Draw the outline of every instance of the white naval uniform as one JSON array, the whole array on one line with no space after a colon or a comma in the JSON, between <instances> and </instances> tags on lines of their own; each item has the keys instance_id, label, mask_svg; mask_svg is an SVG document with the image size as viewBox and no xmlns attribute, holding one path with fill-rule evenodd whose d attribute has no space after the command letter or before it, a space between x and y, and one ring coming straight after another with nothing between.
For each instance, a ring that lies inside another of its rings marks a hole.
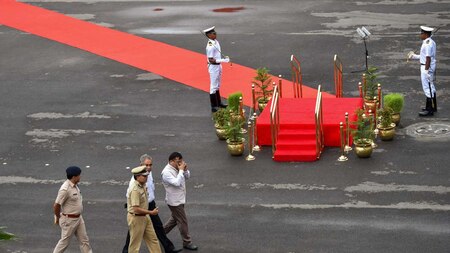
<instances>
[{"instance_id":1,"label":"white naval uniform","mask_svg":"<svg viewBox=\"0 0 450 253\"><path fill-rule=\"evenodd\" d=\"M420 55L413 55L412 59L419 59L420 61L421 79L423 90L427 98L432 98L436 91L434 84L434 78L436 67L436 43L429 37L423 41L420 52ZM430 66L427 73L430 75L429 81L425 69L426 57L431 57ZM432 92L430 94L430 87Z\"/></svg>"},{"instance_id":2,"label":"white naval uniform","mask_svg":"<svg viewBox=\"0 0 450 253\"><path fill-rule=\"evenodd\" d=\"M213 58L217 60L221 59L221 48L219 43L217 40L213 40L209 39L207 43L206 49L206 53L208 65L208 70L210 77L210 94L214 94L215 93L219 90L221 82L222 68L221 64L220 63L216 64L212 64L209 62L209 58Z\"/></svg>"}]
</instances>

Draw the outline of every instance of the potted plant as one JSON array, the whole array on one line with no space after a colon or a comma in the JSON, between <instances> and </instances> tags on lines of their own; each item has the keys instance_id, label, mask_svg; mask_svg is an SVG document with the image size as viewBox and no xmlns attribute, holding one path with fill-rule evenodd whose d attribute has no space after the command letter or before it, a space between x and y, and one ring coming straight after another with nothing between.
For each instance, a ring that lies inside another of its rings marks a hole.
<instances>
[{"instance_id":1,"label":"potted plant","mask_svg":"<svg viewBox=\"0 0 450 253\"><path fill-rule=\"evenodd\" d=\"M242 92L237 92L230 94L228 98L228 104L229 116L230 120L236 118L240 118L239 122L242 122L241 128L244 125L245 121L245 117L243 113L243 107L242 109L240 98L243 97L242 94Z\"/></svg>"},{"instance_id":2,"label":"potted plant","mask_svg":"<svg viewBox=\"0 0 450 253\"><path fill-rule=\"evenodd\" d=\"M216 130L216 134L219 140L226 140L226 126L228 123L228 121L229 115L227 110L223 108L219 108L216 112L213 113L213 117L214 125Z\"/></svg>"},{"instance_id":3,"label":"potted plant","mask_svg":"<svg viewBox=\"0 0 450 253\"><path fill-rule=\"evenodd\" d=\"M16 236L13 234L9 233L5 231L4 230L5 227L0 227L0 242L3 241L7 241L16 239Z\"/></svg>"},{"instance_id":4,"label":"potted plant","mask_svg":"<svg viewBox=\"0 0 450 253\"><path fill-rule=\"evenodd\" d=\"M252 82L257 88L257 90L255 90L256 99L258 104L258 108L261 112L264 109L270 100L273 94L272 79L267 68L263 67L262 68L258 68L256 71L257 75L254 78L253 82Z\"/></svg>"},{"instance_id":5,"label":"potted plant","mask_svg":"<svg viewBox=\"0 0 450 253\"><path fill-rule=\"evenodd\" d=\"M400 116L400 112L402 111L404 103L404 97L402 94L398 93L391 93L386 95L385 95L383 99L383 107L391 108L393 112L392 114L392 118L393 122L397 125L399 124L401 118Z\"/></svg>"},{"instance_id":6,"label":"potted plant","mask_svg":"<svg viewBox=\"0 0 450 253\"><path fill-rule=\"evenodd\" d=\"M230 117L228 124L225 127L226 131L227 143L227 148L230 154L234 156L241 156L244 152L244 141L243 134L241 130L241 126L243 125L244 121L241 117Z\"/></svg>"},{"instance_id":7,"label":"potted plant","mask_svg":"<svg viewBox=\"0 0 450 253\"><path fill-rule=\"evenodd\" d=\"M352 122L352 127L351 134L353 138L353 141L355 145L355 152L358 157L362 158L366 158L371 156L373 149L372 144L374 137L374 129L373 125L374 125L372 117L368 117L364 114L364 110L360 109L356 110L357 120L354 122Z\"/></svg>"},{"instance_id":8,"label":"potted plant","mask_svg":"<svg viewBox=\"0 0 450 253\"><path fill-rule=\"evenodd\" d=\"M392 114L393 110L392 109L388 107L384 107L383 109L378 111L379 121L379 125L378 123L377 128L379 131L379 135L382 141L389 141L393 139L395 135L395 123L393 123L392 118Z\"/></svg>"},{"instance_id":9,"label":"potted plant","mask_svg":"<svg viewBox=\"0 0 450 253\"><path fill-rule=\"evenodd\" d=\"M376 73L377 69L376 67L369 67L366 71L364 76L363 85L363 95L364 103L366 110L367 111L372 110L372 112L375 112L377 107L377 102L379 102L377 98L378 92L378 86L377 77Z\"/></svg>"}]
</instances>

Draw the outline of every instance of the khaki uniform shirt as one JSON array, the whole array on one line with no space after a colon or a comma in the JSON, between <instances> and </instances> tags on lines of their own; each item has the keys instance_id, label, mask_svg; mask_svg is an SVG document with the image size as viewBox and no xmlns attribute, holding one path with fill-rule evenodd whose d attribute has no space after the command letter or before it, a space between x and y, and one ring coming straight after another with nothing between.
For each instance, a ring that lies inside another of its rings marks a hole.
<instances>
[{"instance_id":1,"label":"khaki uniform shirt","mask_svg":"<svg viewBox=\"0 0 450 253\"><path fill-rule=\"evenodd\" d=\"M129 213L134 213L133 208L133 206L137 206L142 208L144 209L148 209L148 199L147 190L145 186L140 185L138 181L134 181L134 184L130 189L128 193L127 204Z\"/></svg>"},{"instance_id":2,"label":"khaki uniform shirt","mask_svg":"<svg viewBox=\"0 0 450 253\"><path fill-rule=\"evenodd\" d=\"M56 199L55 202L56 203L61 205L61 212L65 214L81 214L83 210L82 200L82 196L80 191L77 185L73 184L70 180L66 180L60 188Z\"/></svg>"}]
</instances>

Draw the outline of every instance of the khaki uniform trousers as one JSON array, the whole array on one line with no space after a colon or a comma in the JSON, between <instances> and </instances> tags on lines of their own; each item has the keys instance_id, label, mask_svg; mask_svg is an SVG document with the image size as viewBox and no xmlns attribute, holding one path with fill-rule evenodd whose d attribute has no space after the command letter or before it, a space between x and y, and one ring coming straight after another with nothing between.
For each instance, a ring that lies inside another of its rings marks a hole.
<instances>
[{"instance_id":1,"label":"khaki uniform trousers","mask_svg":"<svg viewBox=\"0 0 450 253\"><path fill-rule=\"evenodd\" d=\"M128 250L129 253L139 253L140 247L143 238L148 249L151 253L161 253L160 245L155 232L150 218L148 215L144 216L136 216L132 214L128 213L127 218L127 222L129 227L130 237L130 242Z\"/></svg>"},{"instance_id":2,"label":"khaki uniform trousers","mask_svg":"<svg viewBox=\"0 0 450 253\"><path fill-rule=\"evenodd\" d=\"M83 253L92 253L92 251L86 231L85 224L82 216L75 218L70 218L66 216L62 215L59 220L59 225L61 228L61 238L58 242L53 252L54 253L59 253L64 252L69 245L70 244L70 240L74 234L77 238L79 243L80 251Z\"/></svg>"}]
</instances>

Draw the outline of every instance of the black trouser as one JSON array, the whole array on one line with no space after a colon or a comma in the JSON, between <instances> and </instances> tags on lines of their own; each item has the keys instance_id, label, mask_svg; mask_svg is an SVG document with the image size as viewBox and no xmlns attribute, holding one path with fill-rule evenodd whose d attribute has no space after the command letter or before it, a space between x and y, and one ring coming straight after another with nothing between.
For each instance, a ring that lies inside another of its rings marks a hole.
<instances>
[{"instance_id":1,"label":"black trouser","mask_svg":"<svg viewBox=\"0 0 450 253\"><path fill-rule=\"evenodd\" d=\"M159 216L160 215L150 215L150 216L153 226L154 229L159 241L163 247L166 253L170 253L174 250L174 246L172 242L167 237L161 220ZM126 242L122 251L122 253L128 253L128 249L130 241L130 237L129 230L127 234ZM152 210L156 208L156 206L155 201L153 201L149 203L148 210Z\"/></svg>"}]
</instances>

